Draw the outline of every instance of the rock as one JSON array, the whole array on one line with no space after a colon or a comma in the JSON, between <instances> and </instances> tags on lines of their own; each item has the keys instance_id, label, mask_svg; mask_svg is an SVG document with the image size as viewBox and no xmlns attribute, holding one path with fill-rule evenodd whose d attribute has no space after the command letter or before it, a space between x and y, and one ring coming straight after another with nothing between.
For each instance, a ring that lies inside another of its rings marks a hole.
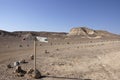
<instances>
[{"instance_id":1,"label":"rock","mask_svg":"<svg viewBox=\"0 0 120 80\"><path fill-rule=\"evenodd\" d=\"M26 33L22 35L22 39L23 41L26 40L34 40L34 37L32 33Z\"/></svg>"},{"instance_id":2,"label":"rock","mask_svg":"<svg viewBox=\"0 0 120 80\"><path fill-rule=\"evenodd\" d=\"M26 63L25 60L26 59L22 59L18 62L21 63Z\"/></svg>"},{"instance_id":3,"label":"rock","mask_svg":"<svg viewBox=\"0 0 120 80\"><path fill-rule=\"evenodd\" d=\"M16 73L15 76L19 77L23 77L25 75L22 73Z\"/></svg>"},{"instance_id":4,"label":"rock","mask_svg":"<svg viewBox=\"0 0 120 80\"><path fill-rule=\"evenodd\" d=\"M22 72L21 66L16 66L15 72L18 73Z\"/></svg>"},{"instance_id":5,"label":"rock","mask_svg":"<svg viewBox=\"0 0 120 80\"><path fill-rule=\"evenodd\" d=\"M34 71L33 67L32 69L31 67L27 72L27 74L32 74Z\"/></svg>"},{"instance_id":6,"label":"rock","mask_svg":"<svg viewBox=\"0 0 120 80\"><path fill-rule=\"evenodd\" d=\"M94 30L84 27L79 27L77 28L72 28L69 33L68 35L85 35L83 36L88 35L92 35L96 32Z\"/></svg>"},{"instance_id":7,"label":"rock","mask_svg":"<svg viewBox=\"0 0 120 80\"><path fill-rule=\"evenodd\" d=\"M82 29L85 33L89 35L92 35L96 32L92 29L86 28L87 27L82 27Z\"/></svg>"},{"instance_id":8,"label":"rock","mask_svg":"<svg viewBox=\"0 0 120 80\"><path fill-rule=\"evenodd\" d=\"M9 64L8 63L7 68L11 68L13 67Z\"/></svg>"},{"instance_id":9,"label":"rock","mask_svg":"<svg viewBox=\"0 0 120 80\"><path fill-rule=\"evenodd\" d=\"M46 54L49 53L46 49L45 52Z\"/></svg>"},{"instance_id":10,"label":"rock","mask_svg":"<svg viewBox=\"0 0 120 80\"><path fill-rule=\"evenodd\" d=\"M59 62L58 65L61 66L66 65L63 63Z\"/></svg>"},{"instance_id":11,"label":"rock","mask_svg":"<svg viewBox=\"0 0 120 80\"><path fill-rule=\"evenodd\" d=\"M20 65L20 63L18 62L14 62L14 65L15 67Z\"/></svg>"},{"instance_id":12,"label":"rock","mask_svg":"<svg viewBox=\"0 0 120 80\"><path fill-rule=\"evenodd\" d=\"M21 66L16 66L16 68L14 72L15 74L15 76L22 77L26 74L26 71L22 70Z\"/></svg>"},{"instance_id":13,"label":"rock","mask_svg":"<svg viewBox=\"0 0 120 80\"><path fill-rule=\"evenodd\" d=\"M30 55L30 59L33 60L34 60L34 55Z\"/></svg>"},{"instance_id":14,"label":"rock","mask_svg":"<svg viewBox=\"0 0 120 80\"><path fill-rule=\"evenodd\" d=\"M24 47L21 45L19 45L19 47Z\"/></svg>"},{"instance_id":15,"label":"rock","mask_svg":"<svg viewBox=\"0 0 120 80\"><path fill-rule=\"evenodd\" d=\"M68 35L86 35L84 31L80 28L72 28L69 33Z\"/></svg>"},{"instance_id":16,"label":"rock","mask_svg":"<svg viewBox=\"0 0 120 80\"><path fill-rule=\"evenodd\" d=\"M40 74L39 70L35 69L37 70L30 69L29 71L28 69L27 76L28 78L32 78L37 79L41 78L41 72Z\"/></svg>"},{"instance_id":17,"label":"rock","mask_svg":"<svg viewBox=\"0 0 120 80\"><path fill-rule=\"evenodd\" d=\"M50 73L48 72L46 72L45 75L50 75Z\"/></svg>"},{"instance_id":18,"label":"rock","mask_svg":"<svg viewBox=\"0 0 120 80\"><path fill-rule=\"evenodd\" d=\"M31 76L36 79L42 78L41 77L41 72L40 74L39 70L36 69L34 72L35 73Z\"/></svg>"}]
</instances>

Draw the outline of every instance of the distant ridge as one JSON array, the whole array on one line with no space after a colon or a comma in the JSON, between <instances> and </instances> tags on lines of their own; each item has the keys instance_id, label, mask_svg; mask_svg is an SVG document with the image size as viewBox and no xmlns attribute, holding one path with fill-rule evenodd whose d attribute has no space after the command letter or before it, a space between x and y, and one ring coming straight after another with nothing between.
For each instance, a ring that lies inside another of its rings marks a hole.
<instances>
[{"instance_id":1,"label":"distant ridge","mask_svg":"<svg viewBox=\"0 0 120 80\"><path fill-rule=\"evenodd\" d=\"M11 37L9 36L14 37L14 36L17 37L30 36L39 36L52 37L62 37L67 35L69 33L61 32L49 32L41 31L43 32L31 31L18 31L10 32L2 30L0 30L0 37L7 37L7 36Z\"/></svg>"},{"instance_id":2,"label":"distant ridge","mask_svg":"<svg viewBox=\"0 0 120 80\"><path fill-rule=\"evenodd\" d=\"M4 37L5 36L17 36L17 35L11 32L6 31L2 30L0 30L0 36Z\"/></svg>"},{"instance_id":3,"label":"distant ridge","mask_svg":"<svg viewBox=\"0 0 120 80\"><path fill-rule=\"evenodd\" d=\"M69 33L63 32L49 32L41 31L43 32L29 31L17 31L11 32L0 30L0 37L10 36L14 37L18 38L17 37L21 38L22 37L27 37L31 38L35 36L40 36L49 37L53 38L52 37L58 38L69 37L73 36L77 36L81 38L91 38L89 39L94 38L98 38L111 37L116 38L120 37L120 35L114 34L107 31L99 30L95 30L85 27L74 27L76 28L72 28Z\"/></svg>"}]
</instances>

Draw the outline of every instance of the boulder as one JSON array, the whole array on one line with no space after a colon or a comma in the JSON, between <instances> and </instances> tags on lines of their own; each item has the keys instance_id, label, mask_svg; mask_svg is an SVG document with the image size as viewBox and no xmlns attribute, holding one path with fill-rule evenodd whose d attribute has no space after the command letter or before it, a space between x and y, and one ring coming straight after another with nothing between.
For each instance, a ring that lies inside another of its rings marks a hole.
<instances>
[{"instance_id":1,"label":"boulder","mask_svg":"<svg viewBox=\"0 0 120 80\"><path fill-rule=\"evenodd\" d=\"M38 79L41 78L41 72L40 74L39 70L35 69L37 70L31 69L30 68L27 72L27 77L30 78Z\"/></svg>"},{"instance_id":2,"label":"boulder","mask_svg":"<svg viewBox=\"0 0 120 80\"><path fill-rule=\"evenodd\" d=\"M40 74L39 70L36 69L32 75L33 78L37 79L41 78L41 72Z\"/></svg>"}]
</instances>

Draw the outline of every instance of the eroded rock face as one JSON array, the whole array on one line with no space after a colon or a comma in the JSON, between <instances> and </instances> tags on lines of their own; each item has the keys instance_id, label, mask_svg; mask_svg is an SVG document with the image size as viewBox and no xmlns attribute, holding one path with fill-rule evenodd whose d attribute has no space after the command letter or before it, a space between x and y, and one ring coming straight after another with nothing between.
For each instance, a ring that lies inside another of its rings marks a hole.
<instances>
[{"instance_id":1,"label":"eroded rock face","mask_svg":"<svg viewBox=\"0 0 120 80\"><path fill-rule=\"evenodd\" d=\"M94 30L84 27L80 27L76 28L72 28L69 33L68 35L92 35L96 32Z\"/></svg>"},{"instance_id":2,"label":"eroded rock face","mask_svg":"<svg viewBox=\"0 0 120 80\"><path fill-rule=\"evenodd\" d=\"M80 29L84 30L85 33L89 35L92 35L96 32L94 30L84 27L83 27Z\"/></svg>"},{"instance_id":3,"label":"eroded rock face","mask_svg":"<svg viewBox=\"0 0 120 80\"><path fill-rule=\"evenodd\" d=\"M69 35L86 35L86 33L80 28L74 28L70 30Z\"/></svg>"}]
</instances>

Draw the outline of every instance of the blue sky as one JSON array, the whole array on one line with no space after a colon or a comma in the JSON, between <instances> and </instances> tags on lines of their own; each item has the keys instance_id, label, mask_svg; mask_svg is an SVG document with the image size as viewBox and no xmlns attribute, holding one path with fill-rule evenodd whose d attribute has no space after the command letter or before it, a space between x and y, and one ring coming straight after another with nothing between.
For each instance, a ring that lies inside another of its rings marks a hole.
<instances>
[{"instance_id":1,"label":"blue sky","mask_svg":"<svg viewBox=\"0 0 120 80\"><path fill-rule=\"evenodd\" d=\"M120 0L0 0L0 28L1 30L14 31L43 31L62 32L69 32L70 29L74 27L85 26L94 29L99 29L106 30L111 32L120 34Z\"/></svg>"}]
</instances>

